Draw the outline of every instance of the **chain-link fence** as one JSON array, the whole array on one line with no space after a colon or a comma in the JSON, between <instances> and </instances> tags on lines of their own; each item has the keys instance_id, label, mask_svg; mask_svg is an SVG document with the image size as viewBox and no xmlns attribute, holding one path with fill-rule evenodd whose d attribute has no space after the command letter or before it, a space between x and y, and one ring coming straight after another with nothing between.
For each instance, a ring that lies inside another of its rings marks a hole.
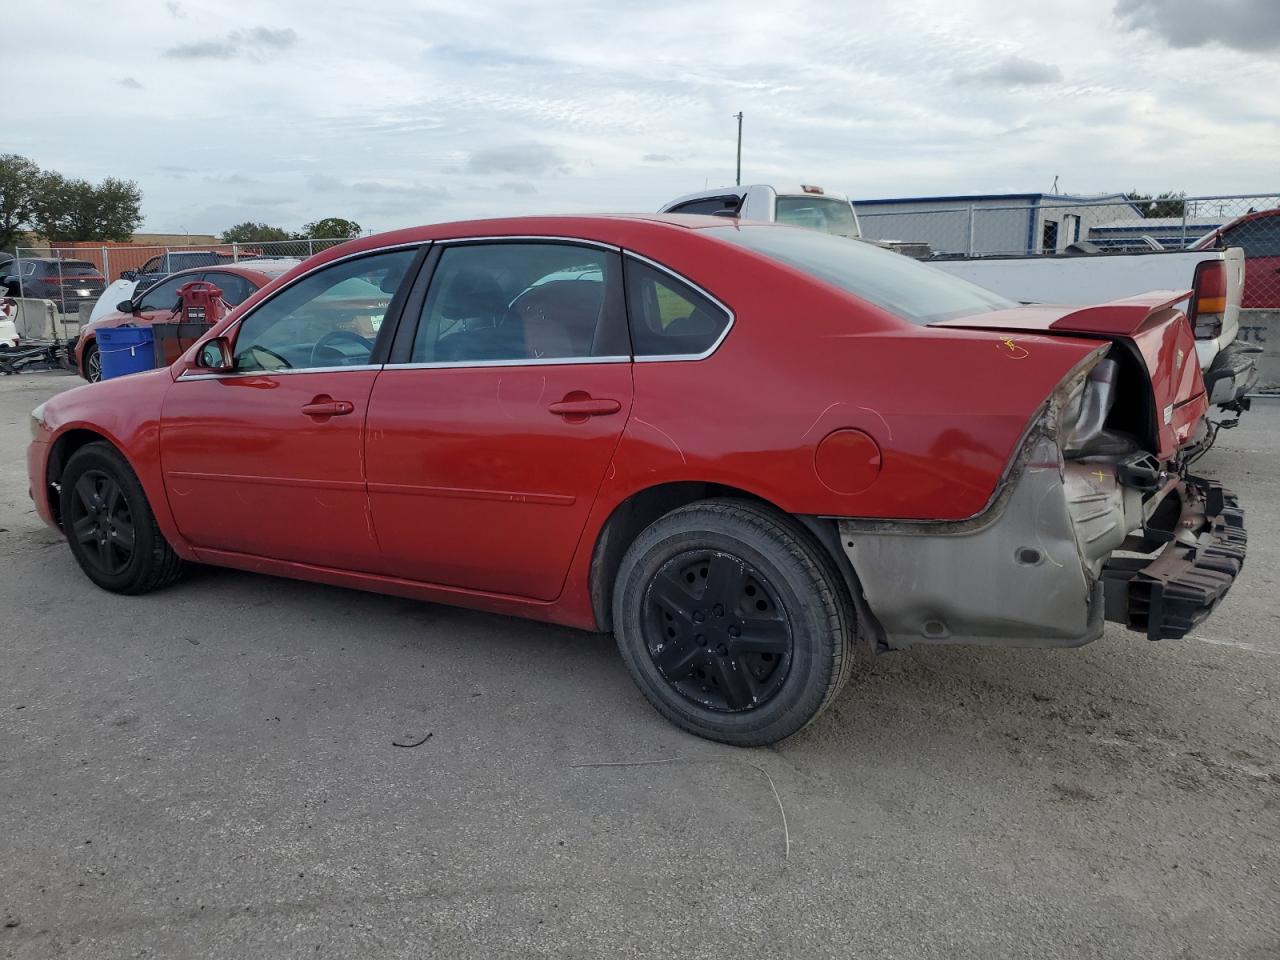
<instances>
[{"instance_id":1,"label":"chain-link fence","mask_svg":"<svg viewBox=\"0 0 1280 960\"><path fill-rule=\"evenodd\" d=\"M11 296L19 298L18 317L32 317L18 331L27 339L58 338L73 335L109 286L119 282L120 300L138 294L175 271L198 267L216 268L235 263L298 261L346 240L342 238L306 238L282 241L204 245L196 244L153 246L124 243L79 242L17 249L15 259L0 265L0 278ZM36 325L46 328L43 334L36 330Z\"/></svg>"}]
</instances>

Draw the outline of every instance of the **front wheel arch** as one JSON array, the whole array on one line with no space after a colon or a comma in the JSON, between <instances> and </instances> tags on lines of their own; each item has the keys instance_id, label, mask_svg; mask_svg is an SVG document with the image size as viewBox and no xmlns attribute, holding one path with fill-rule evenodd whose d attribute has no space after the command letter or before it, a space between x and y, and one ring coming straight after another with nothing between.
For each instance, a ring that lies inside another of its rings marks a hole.
<instances>
[{"instance_id":1,"label":"front wheel arch","mask_svg":"<svg viewBox=\"0 0 1280 960\"><path fill-rule=\"evenodd\" d=\"M62 524L60 504L60 485L63 472L72 455L80 448L90 443L101 442L108 444L127 461L129 459L120 448L106 436L93 430L81 428L75 428L60 434L51 444L45 471L46 492L51 513L60 528Z\"/></svg>"}]
</instances>

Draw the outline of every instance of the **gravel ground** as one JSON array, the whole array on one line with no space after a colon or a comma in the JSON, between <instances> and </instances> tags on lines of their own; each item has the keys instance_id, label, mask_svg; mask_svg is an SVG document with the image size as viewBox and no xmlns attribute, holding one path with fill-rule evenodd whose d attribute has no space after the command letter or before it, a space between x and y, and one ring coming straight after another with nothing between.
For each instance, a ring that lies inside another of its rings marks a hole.
<instances>
[{"instance_id":1,"label":"gravel ground","mask_svg":"<svg viewBox=\"0 0 1280 960\"><path fill-rule=\"evenodd\" d=\"M853 679L823 720L775 749L735 750L690 738L661 720L633 687L609 639L558 627L210 568L157 595L126 599L95 590L30 508L23 456L30 407L76 381L62 374L0 378L0 602L8 615L0 636L0 957L865 956L883 958L1272 958L1280 956L1280 556L1280 405L1259 406L1202 463L1241 495L1251 536L1249 567L1224 606L1193 639L1152 644L1116 628L1085 649L1061 652L935 649L860 659ZM577 764L675 758L660 765L582 767Z\"/></svg>"}]
</instances>

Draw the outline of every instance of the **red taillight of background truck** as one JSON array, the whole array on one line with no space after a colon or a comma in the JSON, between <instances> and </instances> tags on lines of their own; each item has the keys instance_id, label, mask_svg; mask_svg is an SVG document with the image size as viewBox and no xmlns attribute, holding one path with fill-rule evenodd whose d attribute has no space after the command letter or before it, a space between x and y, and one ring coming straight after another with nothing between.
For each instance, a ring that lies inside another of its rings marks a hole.
<instances>
[{"instance_id":1,"label":"red taillight of background truck","mask_svg":"<svg viewBox=\"0 0 1280 960\"><path fill-rule=\"evenodd\" d=\"M1227 269L1225 262L1218 260L1208 260L1200 263L1196 268L1188 318L1192 325L1197 339L1212 339L1221 334L1226 307Z\"/></svg>"}]
</instances>

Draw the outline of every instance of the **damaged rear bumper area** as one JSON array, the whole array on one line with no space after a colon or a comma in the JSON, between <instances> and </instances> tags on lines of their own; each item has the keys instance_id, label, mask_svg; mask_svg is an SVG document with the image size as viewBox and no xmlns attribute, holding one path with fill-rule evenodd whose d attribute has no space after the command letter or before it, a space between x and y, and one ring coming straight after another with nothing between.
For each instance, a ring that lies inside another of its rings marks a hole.
<instances>
[{"instance_id":1,"label":"damaged rear bumper area","mask_svg":"<svg viewBox=\"0 0 1280 960\"><path fill-rule=\"evenodd\" d=\"M1206 618L1224 597L1243 567L1247 542L1243 511L1236 498L1216 482L1187 476L1144 525L1143 536L1122 545L1131 555L1111 557L1102 568L1106 620L1122 623L1152 640L1180 638ZM1145 551L1147 556L1132 556L1133 550Z\"/></svg>"},{"instance_id":2,"label":"damaged rear bumper area","mask_svg":"<svg viewBox=\"0 0 1280 960\"><path fill-rule=\"evenodd\" d=\"M1215 608L1242 569L1246 544L1242 509L1218 483L1166 473L1150 456L1063 462L1051 440L1034 440L1003 493L984 514L969 521L925 523L839 519L840 543L858 578L866 604L878 622L880 643L891 650L917 644L972 644L1017 647L1073 647L1101 637L1106 620L1118 621L1152 639L1181 638Z\"/></svg>"}]
</instances>

